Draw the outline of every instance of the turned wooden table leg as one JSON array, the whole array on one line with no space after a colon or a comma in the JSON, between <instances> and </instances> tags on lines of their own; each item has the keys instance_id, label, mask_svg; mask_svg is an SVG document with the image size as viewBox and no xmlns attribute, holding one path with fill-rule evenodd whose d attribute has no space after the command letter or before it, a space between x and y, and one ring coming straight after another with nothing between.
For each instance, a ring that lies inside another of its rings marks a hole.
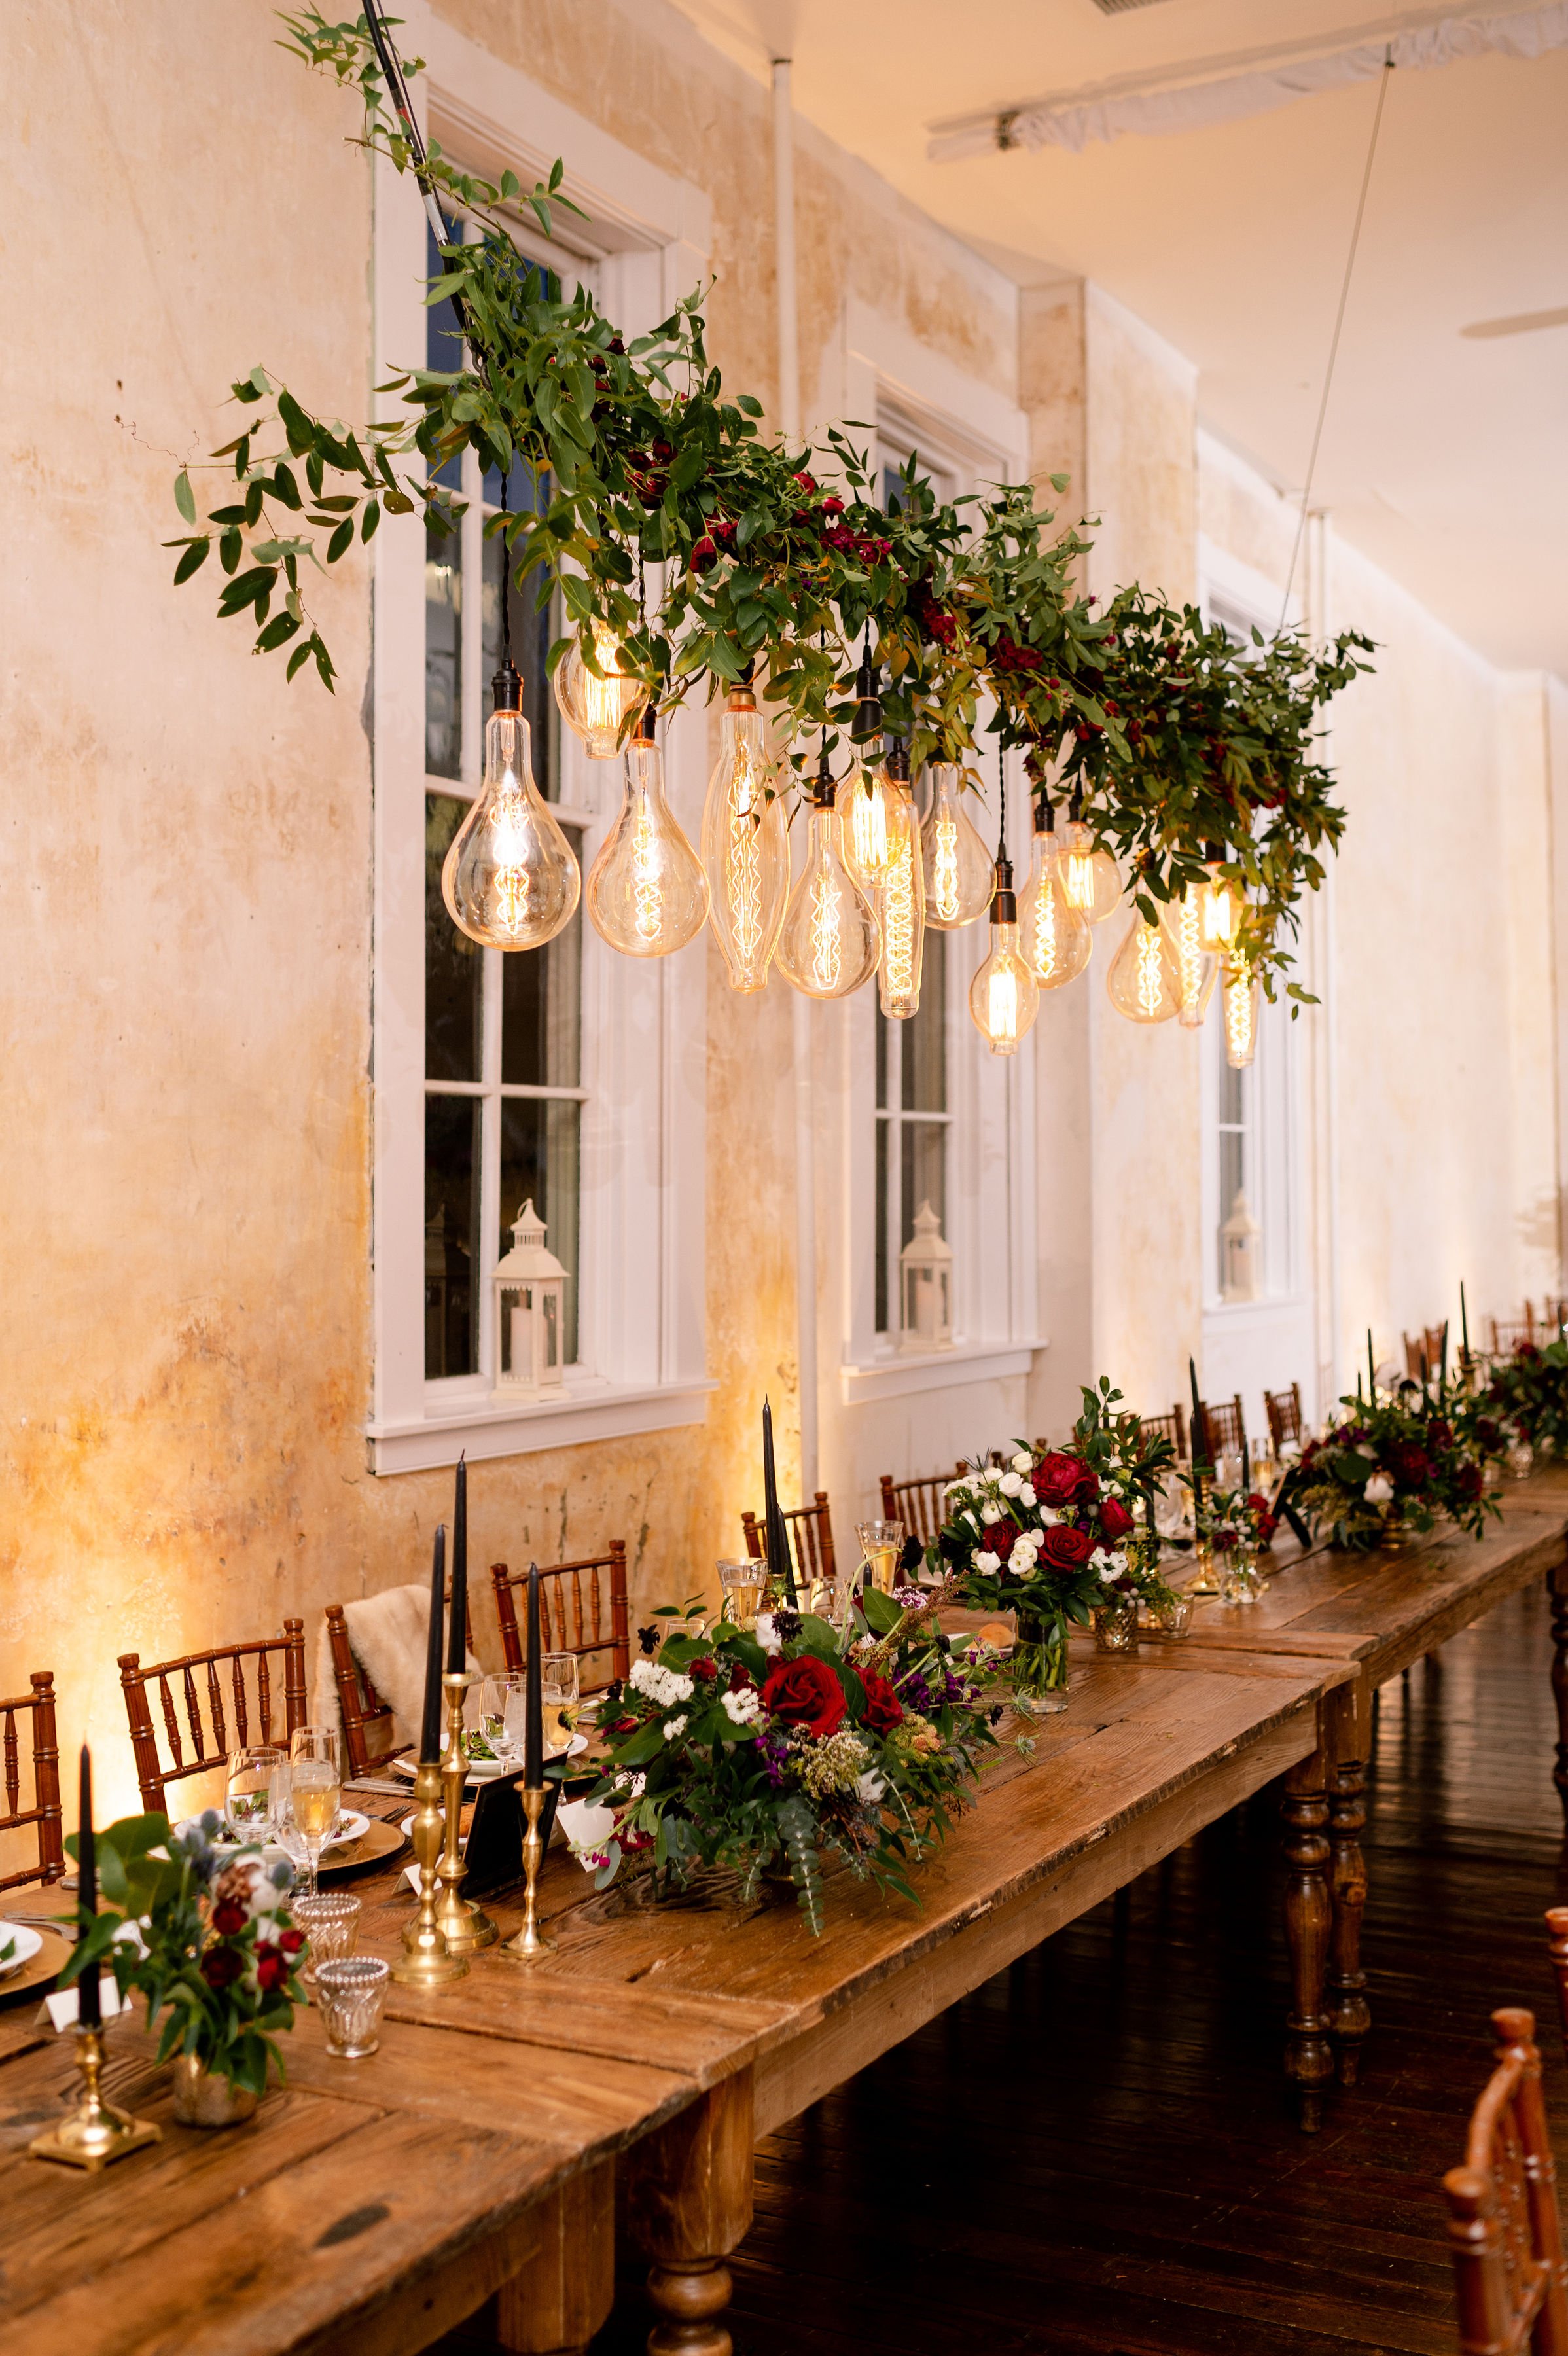
<instances>
[{"instance_id":1,"label":"turned wooden table leg","mask_svg":"<svg viewBox=\"0 0 1568 2356\"><path fill-rule=\"evenodd\" d=\"M723 2261L741 2242L751 2224L753 2187L753 2081L748 2068L722 2082L665 2126L642 2139L627 2157L628 2215L641 2247L652 2261L648 2293L660 2319L648 2339L649 2356L732 2356L732 2335L719 2319L731 2298L731 2276Z\"/></svg>"},{"instance_id":2,"label":"turned wooden table leg","mask_svg":"<svg viewBox=\"0 0 1568 2356\"><path fill-rule=\"evenodd\" d=\"M1330 1814L1326 1794L1326 1756L1323 1748L1287 1772L1282 1803L1286 1868L1285 1922L1292 1974L1292 2007L1287 2018L1286 2076L1297 2094L1303 2131L1315 2133L1321 2124L1323 2090L1333 2081L1335 2064L1326 2003L1326 1969L1332 1914L1327 1872L1330 1852L1325 1830Z\"/></svg>"},{"instance_id":3,"label":"turned wooden table leg","mask_svg":"<svg viewBox=\"0 0 1568 2356\"><path fill-rule=\"evenodd\" d=\"M493 2343L520 2356L582 2356L612 2311L615 2289L614 2211L614 2160L608 2158L568 2181L532 2211L538 2229L535 2253L523 2268L502 2286L484 2314L484 2333Z\"/></svg>"},{"instance_id":4,"label":"turned wooden table leg","mask_svg":"<svg viewBox=\"0 0 1568 2356\"><path fill-rule=\"evenodd\" d=\"M1333 1764L1329 1787L1330 1885L1333 1912L1328 1974L1330 2028L1336 2049L1339 2083L1348 2089L1357 2083L1360 2048L1371 2028L1360 1954L1362 1922L1367 1899L1367 1870L1360 1838L1366 1821L1365 1794L1368 1734L1362 1721L1367 1713L1355 1686L1347 1686L1329 1697L1327 1747Z\"/></svg>"},{"instance_id":5,"label":"turned wooden table leg","mask_svg":"<svg viewBox=\"0 0 1568 2356\"><path fill-rule=\"evenodd\" d=\"M1553 1778L1568 1822L1568 1558L1548 1571L1547 1581L1552 1616L1552 1655L1551 1676L1558 1719L1558 1730Z\"/></svg>"}]
</instances>

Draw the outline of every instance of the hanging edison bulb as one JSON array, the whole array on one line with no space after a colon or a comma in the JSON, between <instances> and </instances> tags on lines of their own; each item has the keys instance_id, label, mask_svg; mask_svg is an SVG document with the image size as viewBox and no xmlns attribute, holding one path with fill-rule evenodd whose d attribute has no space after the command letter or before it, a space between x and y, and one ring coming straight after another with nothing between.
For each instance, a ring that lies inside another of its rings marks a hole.
<instances>
[{"instance_id":1,"label":"hanging edison bulb","mask_svg":"<svg viewBox=\"0 0 1568 2356\"><path fill-rule=\"evenodd\" d=\"M990 952L972 979L968 998L971 1015L994 1055L1011 1055L1032 1026L1038 1010L1038 991L1034 976L1020 949L1018 918L1011 862L999 856L993 870L993 896L991 903Z\"/></svg>"},{"instance_id":2,"label":"hanging edison bulb","mask_svg":"<svg viewBox=\"0 0 1568 2356\"><path fill-rule=\"evenodd\" d=\"M940 929L956 929L979 920L990 905L995 879L991 856L961 806L961 772L956 765L942 763L930 766L931 805L921 825L921 851L924 873L926 922Z\"/></svg>"},{"instance_id":3,"label":"hanging edison bulb","mask_svg":"<svg viewBox=\"0 0 1568 2356\"><path fill-rule=\"evenodd\" d=\"M1107 972L1107 988L1113 1005L1127 1018L1140 1023L1160 1023L1176 1015L1181 1001L1181 984L1175 957L1161 924L1148 922L1134 905L1123 939Z\"/></svg>"},{"instance_id":4,"label":"hanging edison bulb","mask_svg":"<svg viewBox=\"0 0 1568 2356\"><path fill-rule=\"evenodd\" d=\"M885 770L891 853L876 899L883 939L879 973L879 1001L883 1014L889 1019L907 1019L918 1012L922 972L925 923L924 879L918 822L909 788L908 749L901 742L893 744Z\"/></svg>"},{"instance_id":5,"label":"hanging edison bulb","mask_svg":"<svg viewBox=\"0 0 1568 2356\"><path fill-rule=\"evenodd\" d=\"M1203 948L1223 958L1229 954L1237 934L1244 899L1240 889L1222 873L1221 846L1215 843L1205 844L1206 881L1192 888L1198 901Z\"/></svg>"},{"instance_id":6,"label":"hanging edison bulb","mask_svg":"<svg viewBox=\"0 0 1568 2356\"><path fill-rule=\"evenodd\" d=\"M809 814L805 862L788 907L777 953L778 967L790 984L812 998L835 999L848 996L869 980L877 969L882 939L876 916L845 860L843 829L824 744Z\"/></svg>"},{"instance_id":7,"label":"hanging edison bulb","mask_svg":"<svg viewBox=\"0 0 1568 2356\"><path fill-rule=\"evenodd\" d=\"M709 888L702 864L665 799L661 753L655 740L656 713L651 702L640 712L625 756L625 791L621 809L590 870L585 885L586 911L597 932L618 951L639 958L664 956L686 945L700 930L709 912Z\"/></svg>"},{"instance_id":8,"label":"hanging edison bulb","mask_svg":"<svg viewBox=\"0 0 1568 2356\"><path fill-rule=\"evenodd\" d=\"M709 782L703 822L703 857L710 889L709 920L726 961L731 987L743 994L763 990L785 913L789 880L789 849L783 802L776 791L773 766L764 742L763 724L751 687L744 683L731 690L720 724L720 752Z\"/></svg>"},{"instance_id":9,"label":"hanging edison bulb","mask_svg":"<svg viewBox=\"0 0 1568 2356\"><path fill-rule=\"evenodd\" d=\"M1095 848L1093 830L1080 818L1081 799L1075 790L1069 807L1069 818L1060 857L1063 891L1068 905L1084 916L1090 925L1098 924L1113 913L1122 897L1121 879L1115 862L1109 852Z\"/></svg>"},{"instance_id":10,"label":"hanging edison bulb","mask_svg":"<svg viewBox=\"0 0 1568 2356\"><path fill-rule=\"evenodd\" d=\"M650 700L649 682L626 673L621 667L621 650L614 631L601 621L593 622L592 634L596 671L585 659L578 638L574 637L553 676L555 700L564 719L584 743L590 758L615 758L621 751L634 720Z\"/></svg>"},{"instance_id":11,"label":"hanging edison bulb","mask_svg":"<svg viewBox=\"0 0 1568 2356\"><path fill-rule=\"evenodd\" d=\"M1040 990L1058 989L1077 977L1090 961L1093 937L1087 918L1067 904L1060 879L1058 839L1055 831L1054 811L1048 798L1043 800L1043 823L1036 827L1031 874L1019 901L1019 935L1021 950Z\"/></svg>"},{"instance_id":12,"label":"hanging edison bulb","mask_svg":"<svg viewBox=\"0 0 1568 2356\"><path fill-rule=\"evenodd\" d=\"M855 879L865 891L880 888L895 853L896 827L889 827L890 805L897 798L882 769L870 767L857 756L836 789L836 807L841 824L843 855Z\"/></svg>"},{"instance_id":13,"label":"hanging edison bulb","mask_svg":"<svg viewBox=\"0 0 1568 2356\"><path fill-rule=\"evenodd\" d=\"M1252 1063L1256 1050L1259 1015L1259 984L1247 960L1226 964L1222 993L1227 1063L1231 1068L1243 1069Z\"/></svg>"},{"instance_id":14,"label":"hanging edison bulb","mask_svg":"<svg viewBox=\"0 0 1568 2356\"><path fill-rule=\"evenodd\" d=\"M449 848L443 866L442 889L446 906L459 930L483 946L509 949L537 948L561 932L576 910L581 890L581 874L567 839L536 787L531 767L529 723L521 714L521 680L508 658L492 680L494 707L486 729L483 782L478 795Z\"/></svg>"},{"instance_id":15,"label":"hanging edison bulb","mask_svg":"<svg viewBox=\"0 0 1568 2356\"><path fill-rule=\"evenodd\" d=\"M1189 886L1178 899L1161 905L1161 921L1175 960L1178 987L1177 1019L1184 1027L1196 1028L1203 1024L1214 988L1219 961L1203 947L1204 915L1202 894L1206 886Z\"/></svg>"}]
</instances>

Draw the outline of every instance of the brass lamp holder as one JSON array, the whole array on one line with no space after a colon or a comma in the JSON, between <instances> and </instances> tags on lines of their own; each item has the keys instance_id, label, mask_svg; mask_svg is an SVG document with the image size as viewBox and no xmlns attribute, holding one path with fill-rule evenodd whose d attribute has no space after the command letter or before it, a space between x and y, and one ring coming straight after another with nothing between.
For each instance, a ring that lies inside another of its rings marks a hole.
<instances>
[{"instance_id":1,"label":"brass lamp holder","mask_svg":"<svg viewBox=\"0 0 1568 2356\"><path fill-rule=\"evenodd\" d=\"M76 2107L55 2129L31 2141L30 2155L96 2172L112 2163L161 2139L161 2128L155 2123L138 2120L104 2101L100 2091L105 2048L101 2025L80 2027L76 2033L76 2062L83 2083Z\"/></svg>"},{"instance_id":2,"label":"brass lamp holder","mask_svg":"<svg viewBox=\"0 0 1568 2356\"><path fill-rule=\"evenodd\" d=\"M442 1767L436 1760L421 1760L413 1786L416 1804L411 1839L420 1873L419 1905L403 1933L403 1956L392 1968L392 1977L401 1984L429 1989L446 1986L467 1973L467 1959L450 1953L438 1919L438 1869L444 1844Z\"/></svg>"},{"instance_id":3,"label":"brass lamp holder","mask_svg":"<svg viewBox=\"0 0 1568 2356\"><path fill-rule=\"evenodd\" d=\"M556 1951L557 1942L539 1927L537 1913L537 1882L545 1847L538 1826L548 1796L542 1787L524 1788L521 1797L527 1826L522 1853L525 1877L524 1917L521 1929L500 1952L516 1960L528 1964Z\"/></svg>"},{"instance_id":4,"label":"brass lamp holder","mask_svg":"<svg viewBox=\"0 0 1568 2356\"><path fill-rule=\"evenodd\" d=\"M460 1887L467 1869L461 1853L460 1819L468 1764L463 1743L463 1709L466 1694L476 1679L474 1673L466 1671L445 1673L442 1681L447 1708L447 1743L440 1766L444 1795L445 1831L443 1851L435 1871L441 1886L435 1917L449 1955L464 1955L489 1946L499 1939L499 1926L473 1901L461 1897Z\"/></svg>"}]
</instances>

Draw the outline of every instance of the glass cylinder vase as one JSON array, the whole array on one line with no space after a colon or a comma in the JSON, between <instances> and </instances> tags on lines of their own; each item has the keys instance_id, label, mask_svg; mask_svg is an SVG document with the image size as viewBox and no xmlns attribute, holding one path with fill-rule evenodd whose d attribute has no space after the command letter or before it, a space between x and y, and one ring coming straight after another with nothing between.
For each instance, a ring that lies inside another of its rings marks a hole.
<instances>
[{"instance_id":1,"label":"glass cylinder vase","mask_svg":"<svg viewBox=\"0 0 1568 2356\"><path fill-rule=\"evenodd\" d=\"M1015 1708L1031 1716L1056 1714L1068 1707L1068 1630L1061 1617L1047 1619L1019 1610L1011 1666Z\"/></svg>"}]
</instances>

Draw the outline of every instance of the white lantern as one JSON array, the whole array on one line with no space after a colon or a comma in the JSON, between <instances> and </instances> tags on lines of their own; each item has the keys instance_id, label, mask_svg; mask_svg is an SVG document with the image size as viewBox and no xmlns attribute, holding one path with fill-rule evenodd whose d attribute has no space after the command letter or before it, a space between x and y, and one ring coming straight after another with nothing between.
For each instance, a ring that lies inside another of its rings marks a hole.
<instances>
[{"instance_id":1,"label":"white lantern","mask_svg":"<svg viewBox=\"0 0 1568 2356\"><path fill-rule=\"evenodd\" d=\"M952 1346L952 1248L941 1237L940 1221L928 1201L923 1201L914 1219L914 1233L900 1255L901 1288L900 1350L908 1352L934 1350Z\"/></svg>"},{"instance_id":2,"label":"white lantern","mask_svg":"<svg viewBox=\"0 0 1568 2356\"><path fill-rule=\"evenodd\" d=\"M563 1395L565 1269L545 1247L546 1228L529 1200L512 1225L514 1245L499 1261L493 1278L496 1308L497 1374L494 1395L499 1398L538 1399Z\"/></svg>"},{"instance_id":3,"label":"white lantern","mask_svg":"<svg viewBox=\"0 0 1568 2356\"><path fill-rule=\"evenodd\" d=\"M1221 1228L1222 1259L1222 1297L1226 1302L1248 1302L1258 1297L1257 1263L1261 1228L1253 1218L1244 1191L1236 1192L1230 1214Z\"/></svg>"}]
</instances>

